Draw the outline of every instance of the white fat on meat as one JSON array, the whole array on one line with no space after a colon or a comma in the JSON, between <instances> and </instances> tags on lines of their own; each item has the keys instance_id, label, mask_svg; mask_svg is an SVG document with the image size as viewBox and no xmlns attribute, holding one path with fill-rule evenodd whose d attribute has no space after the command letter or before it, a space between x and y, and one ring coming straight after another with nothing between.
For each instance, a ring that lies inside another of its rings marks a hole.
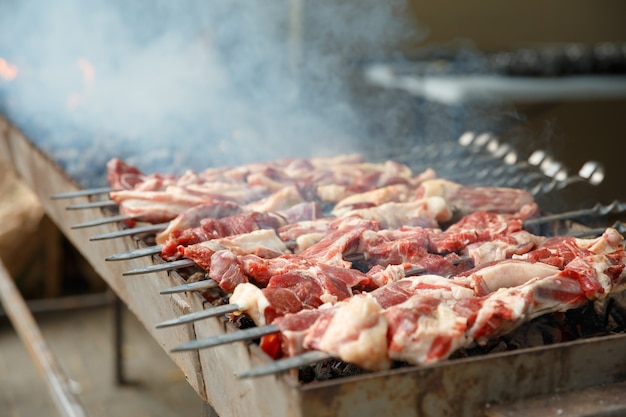
<instances>
[{"instance_id":1,"label":"white fat on meat","mask_svg":"<svg viewBox=\"0 0 626 417\"><path fill-rule=\"evenodd\" d=\"M218 195L222 199L244 203L257 200L268 195L269 193L266 187L260 186L255 186L243 183L205 182L185 185L184 188L189 192L194 194L211 196L212 195Z\"/></svg>"},{"instance_id":2,"label":"white fat on meat","mask_svg":"<svg viewBox=\"0 0 626 417\"><path fill-rule=\"evenodd\" d=\"M462 185L445 179L430 179L422 182L420 186L420 198L426 198L435 196L447 198L450 196L456 195L460 189L461 189Z\"/></svg>"},{"instance_id":3,"label":"white fat on meat","mask_svg":"<svg viewBox=\"0 0 626 417\"><path fill-rule=\"evenodd\" d=\"M342 303L336 314L334 314L321 338L317 340L315 344L317 349L330 353L345 361L369 370L376 370L389 369L390 361L388 357L387 338L387 323L381 308L374 298L368 295L364 295L351 298L347 303ZM305 340L305 344L309 344L309 341ZM346 327L346 323L352 324Z\"/></svg>"},{"instance_id":4,"label":"white fat on meat","mask_svg":"<svg viewBox=\"0 0 626 417\"><path fill-rule=\"evenodd\" d=\"M158 223L172 220L181 213L192 207L204 204L210 200L206 197L192 195L181 192L171 193L167 191L153 191L147 192L131 190L123 190L110 193L110 198L118 204L121 213L133 216L140 220L153 223Z\"/></svg>"},{"instance_id":5,"label":"white fat on meat","mask_svg":"<svg viewBox=\"0 0 626 417\"><path fill-rule=\"evenodd\" d=\"M380 287L382 287L390 283L396 282L406 277L406 272L407 266L401 264L399 265L389 265L384 268L378 268L369 271L367 275Z\"/></svg>"},{"instance_id":6,"label":"white fat on meat","mask_svg":"<svg viewBox=\"0 0 626 417\"><path fill-rule=\"evenodd\" d=\"M409 187L404 184L394 184L365 192L351 195L343 199L336 204L331 213L334 216L339 217L352 209L356 206L363 205L378 206L385 203L392 202L401 202L406 201L409 197Z\"/></svg>"},{"instance_id":7,"label":"white fat on meat","mask_svg":"<svg viewBox=\"0 0 626 417\"><path fill-rule=\"evenodd\" d=\"M560 271L557 267L539 262L532 263L521 260L506 260L479 269L467 277L455 277L454 280L458 282L462 282L473 288L477 295L483 295L491 293L501 288L505 288L516 287L536 278L542 278L556 274Z\"/></svg>"},{"instance_id":8,"label":"white fat on meat","mask_svg":"<svg viewBox=\"0 0 626 417\"><path fill-rule=\"evenodd\" d=\"M327 232L317 232L313 233L309 233L297 237L293 249L294 254L298 254L317 243L325 236L326 236Z\"/></svg>"},{"instance_id":9,"label":"white fat on meat","mask_svg":"<svg viewBox=\"0 0 626 417\"><path fill-rule=\"evenodd\" d=\"M543 236L534 235L524 230L522 230L494 240L492 241L475 243L467 246L466 252L472 259L475 266L477 266L491 262L503 260L511 257L515 255L521 255L530 251L538 246L547 239Z\"/></svg>"},{"instance_id":10,"label":"white fat on meat","mask_svg":"<svg viewBox=\"0 0 626 417\"><path fill-rule=\"evenodd\" d=\"M236 304L242 312L245 311L248 316L254 321L257 326L263 326L267 324L265 320L265 310L269 305L268 301L261 289L254 285L249 283L242 283L236 286L230 298L230 304Z\"/></svg>"},{"instance_id":11,"label":"white fat on meat","mask_svg":"<svg viewBox=\"0 0 626 417\"><path fill-rule=\"evenodd\" d=\"M614 228L607 228L603 234L603 235L594 240L577 239L576 242L581 247L585 248L594 253L599 254L611 252L620 247L621 243L624 239L622 235Z\"/></svg>"},{"instance_id":12,"label":"white fat on meat","mask_svg":"<svg viewBox=\"0 0 626 417\"><path fill-rule=\"evenodd\" d=\"M461 215L463 215L480 210L484 210L507 213L512 213L522 211L525 216L533 215L536 207L532 193L519 189L502 187L478 187L466 186L444 179L425 180L416 191L416 198L422 198L432 196L439 196L445 199L451 207Z\"/></svg>"},{"instance_id":13,"label":"white fat on meat","mask_svg":"<svg viewBox=\"0 0 626 417\"><path fill-rule=\"evenodd\" d=\"M379 206L370 208L350 210L342 216L344 218L352 216L369 220L375 220L380 223L382 228L394 229L406 225L415 225L422 226L422 224L433 226L440 222L449 221L452 217L452 212L443 198L439 197L430 197L414 201L401 203L392 202L383 204Z\"/></svg>"},{"instance_id":14,"label":"white fat on meat","mask_svg":"<svg viewBox=\"0 0 626 417\"><path fill-rule=\"evenodd\" d=\"M328 184L326 185L321 185L316 188L316 193L320 200L326 202L335 203L353 194L349 191L347 186L335 184Z\"/></svg>"},{"instance_id":15,"label":"white fat on meat","mask_svg":"<svg viewBox=\"0 0 626 417\"><path fill-rule=\"evenodd\" d=\"M409 323L406 327L401 326L393 332L390 342L389 354L391 359L408 362L414 364L428 364L447 358L451 353L468 344L468 339L465 333L467 326L467 318L454 312L452 308L442 301L431 314L424 314L419 316L416 322ZM420 297L416 296L397 306L398 309L408 309L422 307Z\"/></svg>"},{"instance_id":16,"label":"white fat on meat","mask_svg":"<svg viewBox=\"0 0 626 417\"><path fill-rule=\"evenodd\" d=\"M177 181L173 179L153 178L145 177L141 177L145 180L143 182L139 183L134 187L126 187L126 189L133 189L136 191L157 191L166 189L169 186L176 185Z\"/></svg>"},{"instance_id":17,"label":"white fat on meat","mask_svg":"<svg viewBox=\"0 0 626 417\"><path fill-rule=\"evenodd\" d=\"M331 219L325 218L320 219L301 221L286 225L278 229L278 234L283 241L291 241L292 243L294 253L299 253L318 242L328 233L330 227Z\"/></svg>"},{"instance_id":18,"label":"white fat on meat","mask_svg":"<svg viewBox=\"0 0 626 417\"><path fill-rule=\"evenodd\" d=\"M246 182L251 185L262 186L271 193L277 192L285 187L285 183L280 181L275 180L269 177L264 173L260 172L256 172L248 175L246 179Z\"/></svg>"},{"instance_id":19,"label":"white fat on meat","mask_svg":"<svg viewBox=\"0 0 626 417\"><path fill-rule=\"evenodd\" d=\"M567 243L565 246L562 242L571 239L576 247L576 248L588 251L595 254L606 254L623 248L622 242L624 238L615 228L607 228L601 236L589 239L564 237L562 236L546 240L545 245L542 247L548 246L553 254L557 255L564 249L568 249ZM513 258L518 259L527 259L532 256L532 252L521 255L513 255Z\"/></svg>"},{"instance_id":20,"label":"white fat on meat","mask_svg":"<svg viewBox=\"0 0 626 417\"><path fill-rule=\"evenodd\" d=\"M222 250L228 250L236 255L242 255L253 254L265 258L271 258L290 253L286 246L273 229L260 229L248 233L232 236L225 238L209 240L198 244L207 248L214 252Z\"/></svg>"},{"instance_id":21,"label":"white fat on meat","mask_svg":"<svg viewBox=\"0 0 626 417\"><path fill-rule=\"evenodd\" d=\"M329 168L333 168L339 165L354 164L360 164L364 162L364 158L361 154L354 153L350 154L344 154L329 156L312 157L308 160L315 169Z\"/></svg>"},{"instance_id":22,"label":"white fat on meat","mask_svg":"<svg viewBox=\"0 0 626 417\"><path fill-rule=\"evenodd\" d=\"M244 211L271 212L276 212L281 210L285 210L297 204L299 204L305 201L295 185L287 186L265 198L255 201L244 206Z\"/></svg>"},{"instance_id":23,"label":"white fat on meat","mask_svg":"<svg viewBox=\"0 0 626 417\"><path fill-rule=\"evenodd\" d=\"M415 188L419 186L424 182L426 181L435 179L437 176L436 171L431 168L426 168L423 172L411 178L409 182L411 186L411 187Z\"/></svg>"}]
</instances>

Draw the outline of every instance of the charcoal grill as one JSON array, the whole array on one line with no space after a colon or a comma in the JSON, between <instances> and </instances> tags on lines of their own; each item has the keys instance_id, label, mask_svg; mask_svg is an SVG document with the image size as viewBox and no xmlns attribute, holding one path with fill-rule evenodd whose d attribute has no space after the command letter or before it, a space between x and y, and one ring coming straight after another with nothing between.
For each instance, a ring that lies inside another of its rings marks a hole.
<instances>
[{"instance_id":1,"label":"charcoal grill","mask_svg":"<svg viewBox=\"0 0 626 417\"><path fill-rule=\"evenodd\" d=\"M126 270L147 267L159 262L158 258L149 256L130 259L124 262L106 262L106 257L146 246L140 235L90 242L95 234L122 231L119 222L107 223L90 228L73 228L97 217L94 210L66 210L67 201L51 200L49 196L81 189L62 170L7 121L0 118L0 152L41 199L45 211L120 298L145 326L153 337L182 371L197 394L221 416L250 415L292 416L297 417L398 415L415 416L453 415L457 416L506 415L515 411L517 402L534 400L534 412L561 412L569 395L587 396L586 411L599 414L609 409L624 413L626 409L623 396L616 395L626 380L626 333L599 336L562 343L457 359L423 367L404 367L383 372L369 373L306 384L299 381L293 372L285 372L256 378L240 379L235 375L268 363L270 359L255 344L239 343L197 351L171 353L172 349L186 341L239 331L233 324L220 317L157 330L156 325L167 320L204 309L202 297L194 291L161 295L160 291L182 284L177 274L162 272L135 277L122 276ZM505 159L510 153L496 143L490 152L487 145L493 137L488 135L483 145L465 150L482 162L480 167L492 162L494 168L509 172L517 166L519 172L534 175L511 175L511 186L522 185L539 195L555 192L574 183L589 185L601 172L596 167L573 175L567 174L557 162L540 158L544 165ZM439 148L460 163L464 161L457 145L448 150ZM474 173L473 181L496 181L480 171ZM72 199L71 204L86 204L92 202L85 195ZM529 177L536 180L531 183L524 183Z\"/></svg>"}]
</instances>

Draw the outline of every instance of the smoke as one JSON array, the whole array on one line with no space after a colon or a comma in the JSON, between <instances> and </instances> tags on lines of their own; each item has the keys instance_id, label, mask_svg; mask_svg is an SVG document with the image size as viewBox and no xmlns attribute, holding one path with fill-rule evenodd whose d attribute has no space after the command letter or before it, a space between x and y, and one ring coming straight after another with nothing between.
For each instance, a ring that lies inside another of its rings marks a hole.
<instances>
[{"instance_id":1,"label":"smoke","mask_svg":"<svg viewBox=\"0 0 626 417\"><path fill-rule=\"evenodd\" d=\"M381 126L400 117L384 95L364 98L353 88L356 71L349 60L391 48L416 33L414 25L406 16L405 1L345 0L306 2L302 0L150 1L96 0L6 0L0 3L0 56L19 68L19 75L11 81L0 78L0 110L84 186L101 181L104 165L110 157L121 157L147 171L173 172L289 156L307 156L356 151L372 140L385 140Z\"/></svg>"}]
</instances>

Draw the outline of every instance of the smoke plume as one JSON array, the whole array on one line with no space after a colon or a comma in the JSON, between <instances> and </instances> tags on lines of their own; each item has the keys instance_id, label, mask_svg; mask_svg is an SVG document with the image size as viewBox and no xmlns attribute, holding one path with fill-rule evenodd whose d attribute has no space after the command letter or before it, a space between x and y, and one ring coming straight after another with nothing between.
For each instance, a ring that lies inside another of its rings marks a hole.
<instances>
[{"instance_id":1,"label":"smoke plume","mask_svg":"<svg viewBox=\"0 0 626 417\"><path fill-rule=\"evenodd\" d=\"M413 23L406 18L405 1L343 0L306 2L302 0L165 1L79 0L9 0L0 2L0 57L20 70L14 80L0 79L0 111L83 185L101 181L105 162L115 156L136 164L146 172L173 172L290 156L309 156L361 150L364 143L387 140L384 126L401 118L401 110L384 102L384 95L362 97L353 86L357 70L351 62L355 58L387 51L416 32Z\"/></svg>"}]
</instances>

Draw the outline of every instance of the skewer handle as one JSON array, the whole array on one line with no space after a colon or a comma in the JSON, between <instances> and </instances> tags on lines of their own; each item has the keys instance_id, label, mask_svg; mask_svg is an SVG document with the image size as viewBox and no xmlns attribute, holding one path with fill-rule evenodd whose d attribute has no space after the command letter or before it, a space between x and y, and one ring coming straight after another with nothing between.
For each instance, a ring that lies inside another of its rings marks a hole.
<instances>
[{"instance_id":1,"label":"skewer handle","mask_svg":"<svg viewBox=\"0 0 626 417\"><path fill-rule=\"evenodd\" d=\"M97 226L112 223L120 222L129 220L133 220L134 218L133 216L125 215L116 215L118 216L113 216L95 220L87 222L73 225L69 228L73 229L77 229Z\"/></svg>"},{"instance_id":2,"label":"skewer handle","mask_svg":"<svg viewBox=\"0 0 626 417\"><path fill-rule=\"evenodd\" d=\"M122 273L123 276L139 275L149 273L167 271L188 267L195 266L195 262L189 259L182 259L177 261L167 262L160 264L151 265L147 267L130 270Z\"/></svg>"},{"instance_id":3,"label":"skewer handle","mask_svg":"<svg viewBox=\"0 0 626 417\"><path fill-rule=\"evenodd\" d=\"M260 327L254 327L229 333L222 334L212 337L197 340L193 340L175 347L170 351L177 352L193 350L197 350L214 347L239 341L253 340L262 336L279 332L278 326L271 324Z\"/></svg>"},{"instance_id":4,"label":"skewer handle","mask_svg":"<svg viewBox=\"0 0 626 417\"><path fill-rule=\"evenodd\" d=\"M102 187L100 188L84 189L82 190L52 195L50 198L53 199L61 199L79 197L83 196L87 196L101 194L105 194L114 191L111 187Z\"/></svg>"},{"instance_id":5,"label":"skewer handle","mask_svg":"<svg viewBox=\"0 0 626 417\"><path fill-rule=\"evenodd\" d=\"M203 290L213 288L217 288L218 284L214 279L210 279L203 280L179 285L178 286L170 287L160 291L161 295L192 291Z\"/></svg>"},{"instance_id":6,"label":"skewer handle","mask_svg":"<svg viewBox=\"0 0 626 417\"><path fill-rule=\"evenodd\" d=\"M274 361L237 374L237 377L240 379L263 376L283 372L292 369L329 359L332 357L325 352L317 351L310 351L296 356Z\"/></svg>"}]
</instances>

